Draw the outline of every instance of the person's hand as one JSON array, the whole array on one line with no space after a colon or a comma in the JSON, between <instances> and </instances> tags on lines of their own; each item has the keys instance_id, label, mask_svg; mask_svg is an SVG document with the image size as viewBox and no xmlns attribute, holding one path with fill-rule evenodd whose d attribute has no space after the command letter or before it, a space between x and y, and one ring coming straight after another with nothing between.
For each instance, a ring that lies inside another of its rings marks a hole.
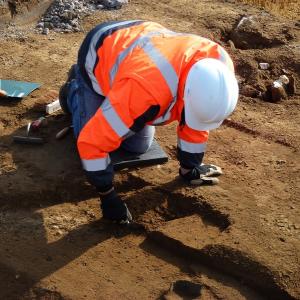
<instances>
[{"instance_id":1,"label":"person's hand","mask_svg":"<svg viewBox=\"0 0 300 300\"><path fill-rule=\"evenodd\" d=\"M101 202L101 206L103 217L104 218L119 224L128 224L132 221L132 217L130 212L126 204L117 194L114 190L113 190L108 193L104 195L100 193Z\"/></svg>"},{"instance_id":2,"label":"person's hand","mask_svg":"<svg viewBox=\"0 0 300 300\"><path fill-rule=\"evenodd\" d=\"M179 173L182 178L190 184L195 185L214 185L219 183L219 179L212 176L218 176L222 174L222 171L220 167L213 165L205 164L201 165L192 169L185 169L181 167L179 170Z\"/></svg>"},{"instance_id":3,"label":"person's hand","mask_svg":"<svg viewBox=\"0 0 300 300\"><path fill-rule=\"evenodd\" d=\"M215 165L211 164L202 164L196 169L198 169L201 175L208 176L218 176L223 174L222 169L219 167Z\"/></svg>"},{"instance_id":4,"label":"person's hand","mask_svg":"<svg viewBox=\"0 0 300 300\"><path fill-rule=\"evenodd\" d=\"M6 97L7 96L7 92L1 89L0 90L0 97Z\"/></svg>"}]
</instances>

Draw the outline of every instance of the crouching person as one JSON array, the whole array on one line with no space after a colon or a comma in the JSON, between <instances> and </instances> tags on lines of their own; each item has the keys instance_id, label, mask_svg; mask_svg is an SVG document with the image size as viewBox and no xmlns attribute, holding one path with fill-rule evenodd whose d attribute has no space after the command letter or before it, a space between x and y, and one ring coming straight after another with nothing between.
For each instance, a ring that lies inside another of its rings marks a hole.
<instances>
[{"instance_id":1,"label":"crouching person","mask_svg":"<svg viewBox=\"0 0 300 300\"><path fill-rule=\"evenodd\" d=\"M149 149L154 138L155 126L177 121L179 174L187 183L198 185L205 183L214 183L214 178L209 176L222 174L218 166L202 164L208 137L208 131L219 127L225 118L231 114L237 104L238 94L238 85L234 73L232 60L222 47L210 40L196 35L177 33L167 29L159 24L152 22L133 20L131 21L109 22L98 25L88 33L79 50L77 64L71 68L67 82L62 87L60 93L61 106L65 112L71 114L79 154L89 182L95 186L100 195L103 217L121 224L130 222L132 217L125 203L118 195L113 184L113 168L109 154L120 147L130 152L143 153Z\"/></svg>"}]
</instances>

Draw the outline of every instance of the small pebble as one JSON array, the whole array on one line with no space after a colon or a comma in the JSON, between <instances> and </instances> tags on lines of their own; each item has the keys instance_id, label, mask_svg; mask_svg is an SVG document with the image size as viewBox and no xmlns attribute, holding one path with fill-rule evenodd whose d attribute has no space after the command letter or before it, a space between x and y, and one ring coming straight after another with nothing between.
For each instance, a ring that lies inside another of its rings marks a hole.
<instances>
[{"instance_id":1,"label":"small pebble","mask_svg":"<svg viewBox=\"0 0 300 300\"><path fill-rule=\"evenodd\" d=\"M269 69L270 66L269 63L259 63L259 65L260 69L265 70Z\"/></svg>"},{"instance_id":2,"label":"small pebble","mask_svg":"<svg viewBox=\"0 0 300 300\"><path fill-rule=\"evenodd\" d=\"M287 162L284 160L276 160L276 163L279 165L284 164Z\"/></svg>"},{"instance_id":3,"label":"small pebble","mask_svg":"<svg viewBox=\"0 0 300 300\"><path fill-rule=\"evenodd\" d=\"M44 28L42 32L42 34L47 35L49 34L49 28Z\"/></svg>"}]
</instances>

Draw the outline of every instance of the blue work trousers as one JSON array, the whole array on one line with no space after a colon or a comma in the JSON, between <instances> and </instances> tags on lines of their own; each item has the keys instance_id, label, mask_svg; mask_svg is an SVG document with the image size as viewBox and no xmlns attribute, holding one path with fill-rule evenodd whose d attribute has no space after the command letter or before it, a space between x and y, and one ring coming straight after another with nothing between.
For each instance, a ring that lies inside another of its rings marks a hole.
<instances>
[{"instance_id":1,"label":"blue work trousers","mask_svg":"<svg viewBox=\"0 0 300 300\"><path fill-rule=\"evenodd\" d=\"M92 118L101 105L105 98L105 97L98 94L91 89L87 84L81 74L79 69L76 64L75 69L75 78L71 81L69 90L68 95L68 107L72 115L72 122L74 133L77 139L80 133L80 132L88 121ZM122 142L121 147L125 150L136 153L144 153L148 150L152 143L154 136L155 131L155 127L146 125L142 130L133 135L126 139Z\"/></svg>"}]
</instances>

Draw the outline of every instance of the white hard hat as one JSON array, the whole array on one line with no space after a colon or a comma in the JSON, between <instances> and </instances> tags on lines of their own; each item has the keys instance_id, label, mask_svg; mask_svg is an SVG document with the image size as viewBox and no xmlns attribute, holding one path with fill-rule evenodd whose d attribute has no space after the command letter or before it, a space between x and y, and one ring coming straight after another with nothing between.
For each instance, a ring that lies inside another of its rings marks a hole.
<instances>
[{"instance_id":1,"label":"white hard hat","mask_svg":"<svg viewBox=\"0 0 300 300\"><path fill-rule=\"evenodd\" d=\"M184 93L185 119L186 122L189 127L196 130L209 130L214 129L220 126L224 119L232 113L236 106L238 98L238 84L233 72L223 63L216 59L208 58L204 58L193 65L188 74L186 81Z\"/></svg>"}]
</instances>

